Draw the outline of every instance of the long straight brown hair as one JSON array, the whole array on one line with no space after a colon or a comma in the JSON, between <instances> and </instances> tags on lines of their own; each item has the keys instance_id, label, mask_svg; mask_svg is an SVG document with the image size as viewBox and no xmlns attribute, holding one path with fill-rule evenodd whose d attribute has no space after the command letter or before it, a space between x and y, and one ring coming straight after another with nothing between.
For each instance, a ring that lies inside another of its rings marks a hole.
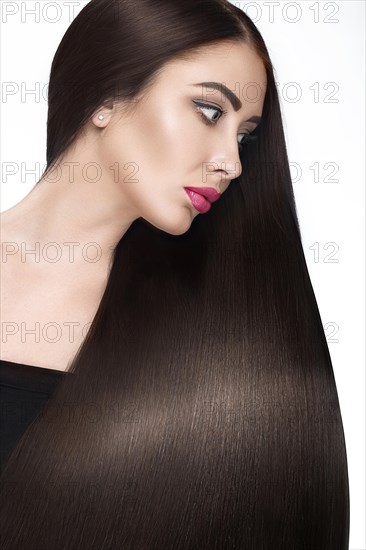
<instances>
[{"instance_id":1,"label":"long straight brown hair","mask_svg":"<svg viewBox=\"0 0 366 550\"><path fill-rule=\"evenodd\" d=\"M272 66L264 41L252 21L242 11L225 0L91 0L73 21L56 52L50 76L46 171L56 164L98 107L110 100L132 100L147 90L167 61L197 53L200 46L236 39L250 44L262 59L268 75L262 122L256 130L257 140L241 151L242 173L206 215L197 217L186 234L172 237L140 219L134 222L115 248L109 278L101 303L85 340L58 389L37 419L30 425L9 458L2 473L1 532L3 550L200 550L228 549L259 550L348 550L349 526L349 494L346 449L337 391L327 343L305 260L294 199L280 109Z\"/></svg>"}]
</instances>

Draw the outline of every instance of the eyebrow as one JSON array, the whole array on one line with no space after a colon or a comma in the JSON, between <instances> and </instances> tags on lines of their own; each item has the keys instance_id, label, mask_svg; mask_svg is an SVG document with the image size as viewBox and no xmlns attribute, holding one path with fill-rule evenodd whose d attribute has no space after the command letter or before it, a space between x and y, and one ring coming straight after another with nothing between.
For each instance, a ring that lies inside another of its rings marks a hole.
<instances>
[{"instance_id":1,"label":"eyebrow","mask_svg":"<svg viewBox=\"0 0 366 550\"><path fill-rule=\"evenodd\" d=\"M202 86L220 91L230 102L233 107L236 113L242 106L242 104L238 97L227 87L223 84L218 82L202 82L200 83L192 84L195 86ZM261 117L257 116L253 116L245 122L261 123Z\"/></svg>"}]
</instances>

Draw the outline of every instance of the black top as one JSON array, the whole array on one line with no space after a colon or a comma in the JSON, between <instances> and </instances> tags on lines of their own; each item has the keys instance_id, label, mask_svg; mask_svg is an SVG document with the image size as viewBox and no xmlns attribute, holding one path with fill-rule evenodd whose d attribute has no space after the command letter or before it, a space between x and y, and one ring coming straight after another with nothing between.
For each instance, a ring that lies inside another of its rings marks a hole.
<instances>
[{"instance_id":1,"label":"black top","mask_svg":"<svg viewBox=\"0 0 366 550\"><path fill-rule=\"evenodd\" d=\"M9 361L0 360L0 459L2 468L22 435L30 424L41 411L67 372L21 364Z\"/></svg>"}]
</instances>

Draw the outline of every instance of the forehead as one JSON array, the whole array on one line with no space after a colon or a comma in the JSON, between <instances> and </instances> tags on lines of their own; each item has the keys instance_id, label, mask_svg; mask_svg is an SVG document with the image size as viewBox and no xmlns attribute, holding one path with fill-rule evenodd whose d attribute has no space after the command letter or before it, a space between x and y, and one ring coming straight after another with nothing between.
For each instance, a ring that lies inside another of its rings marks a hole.
<instances>
[{"instance_id":1,"label":"forehead","mask_svg":"<svg viewBox=\"0 0 366 550\"><path fill-rule=\"evenodd\" d=\"M250 97L264 97L266 88L266 71L262 60L252 47L241 41L234 42L221 42L204 46L192 52L188 52L169 61L164 67L155 83L157 87L184 86L187 90L197 88L197 92L207 98L211 95L226 102L226 98L220 91L194 86L198 83L215 81L224 84L238 96L242 101Z\"/></svg>"}]
</instances>

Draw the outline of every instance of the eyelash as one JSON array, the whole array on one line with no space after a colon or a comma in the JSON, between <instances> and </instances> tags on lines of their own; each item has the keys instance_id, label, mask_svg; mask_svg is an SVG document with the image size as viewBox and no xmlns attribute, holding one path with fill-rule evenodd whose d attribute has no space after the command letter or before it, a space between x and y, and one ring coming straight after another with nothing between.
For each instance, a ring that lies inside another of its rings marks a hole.
<instances>
[{"instance_id":1,"label":"eyelash","mask_svg":"<svg viewBox=\"0 0 366 550\"><path fill-rule=\"evenodd\" d=\"M227 114L227 111L213 105L207 104L193 100L193 101L196 106L196 111L205 124L209 126L213 126L217 124L218 120L220 120L223 116ZM241 152L244 144L255 141L257 138L257 136L247 133L241 132L244 136L243 140L238 144L240 153ZM202 111L202 108L207 109L215 110L220 113L220 117L214 121L212 121L205 116Z\"/></svg>"}]
</instances>

